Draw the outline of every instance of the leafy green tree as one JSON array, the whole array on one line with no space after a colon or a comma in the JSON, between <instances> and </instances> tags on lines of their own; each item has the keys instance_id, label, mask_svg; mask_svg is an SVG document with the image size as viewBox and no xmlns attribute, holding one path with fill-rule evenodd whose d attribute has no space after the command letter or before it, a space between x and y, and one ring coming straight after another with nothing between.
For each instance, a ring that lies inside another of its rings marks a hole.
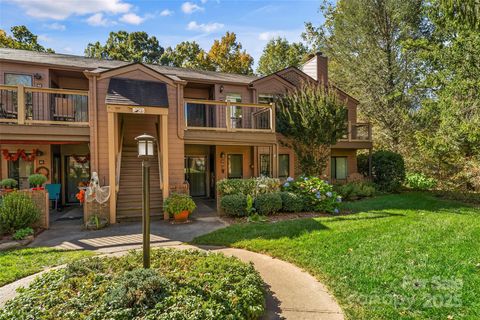
<instances>
[{"instance_id":1,"label":"leafy green tree","mask_svg":"<svg viewBox=\"0 0 480 320\"><path fill-rule=\"evenodd\" d=\"M38 36L34 35L25 25L20 25L11 27L12 36L9 36L4 30L0 30L0 47L5 48L21 49L25 50L54 53L53 49L43 47L43 46L38 43Z\"/></svg>"},{"instance_id":2,"label":"leafy green tree","mask_svg":"<svg viewBox=\"0 0 480 320\"><path fill-rule=\"evenodd\" d=\"M281 143L293 149L299 161L299 167L304 174L320 177L324 174L330 155L330 146L333 145L346 133L347 127L345 120L347 112L347 108L343 101L339 100L333 89L325 89L324 87L313 84L309 84L295 90L283 96L278 99L277 126L277 130L284 136Z\"/></svg>"},{"instance_id":3,"label":"leafy green tree","mask_svg":"<svg viewBox=\"0 0 480 320\"><path fill-rule=\"evenodd\" d=\"M456 20L461 23L466 25L474 29L480 29L480 2L473 0L441 0L439 4L440 4L442 12L446 14L446 17L452 20Z\"/></svg>"},{"instance_id":4,"label":"leafy green tree","mask_svg":"<svg viewBox=\"0 0 480 320\"><path fill-rule=\"evenodd\" d=\"M267 43L259 60L259 64L257 69L257 73L264 75L270 74L288 67L290 66L299 67L306 59L308 51L307 47L301 43L290 43L284 38L280 38L272 39Z\"/></svg>"},{"instance_id":5,"label":"leafy green tree","mask_svg":"<svg viewBox=\"0 0 480 320\"><path fill-rule=\"evenodd\" d=\"M448 14L442 1L432 1L426 9L430 33L427 37L411 43L418 48L418 58L422 63L422 72L425 76L420 86L428 88L428 93L421 102L422 106L414 117L417 122L416 133L418 152L412 152L412 157L417 163L417 169L434 176L446 187L459 187L463 189L480 189L480 119L480 55L480 34L474 25L465 24L463 20Z\"/></svg>"},{"instance_id":6,"label":"leafy green tree","mask_svg":"<svg viewBox=\"0 0 480 320\"><path fill-rule=\"evenodd\" d=\"M210 70L215 70L215 67L210 60L206 52L201 48L197 42L184 41L176 45L175 48L169 47L166 49L161 58L161 64L166 65L193 69Z\"/></svg>"},{"instance_id":7,"label":"leafy green tree","mask_svg":"<svg viewBox=\"0 0 480 320\"><path fill-rule=\"evenodd\" d=\"M248 54L244 49L242 52L242 44L237 41L235 32L227 32L220 40L215 40L211 48L208 53L208 57L214 66L216 71L231 73L249 74L253 74L252 64L253 66L253 57Z\"/></svg>"},{"instance_id":8,"label":"leafy green tree","mask_svg":"<svg viewBox=\"0 0 480 320\"><path fill-rule=\"evenodd\" d=\"M150 36L145 32L135 32L120 31L116 32L110 32L109 37L104 45L99 42L89 43L85 51L85 55L89 57L105 59L110 59L135 62L152 63L159 63L161 57L164 52L164 48L159 43L155 36Z\"/></svg>"},{"instance_id":9,"label":"leafy green tree","mask_svg":"<svg viewBox=\"0 0 480 320\"><path fill-rule=\"evenodd\" d=\"M403 45L406 39L416 39L422 37L422 27L424 23L422 14L423 2L416 0L338 0L335 5L324 4L321 9L325 16L325 23L317 27L307 23L303 37L311 48L323 50L331 60L329 75L336 84L360 100L359 113L374 123L375 142L381 147L396 151L401 151L402 145L410 140L409 131L411 122L410 113L418 107L418 93L413 91L415 84L419 81L418 62L414 57L416 53Z\"/></svg>"}]
</instances>

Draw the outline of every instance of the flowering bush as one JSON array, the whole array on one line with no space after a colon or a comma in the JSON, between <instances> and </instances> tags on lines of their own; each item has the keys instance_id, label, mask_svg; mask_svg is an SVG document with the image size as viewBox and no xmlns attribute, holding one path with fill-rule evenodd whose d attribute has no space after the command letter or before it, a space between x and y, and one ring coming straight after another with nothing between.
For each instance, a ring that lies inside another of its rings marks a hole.
<instances>
[{"instance_id":1,"label":"flowering bush","mask_svg":"<svg viewBox=\"0 0 480 320\"><path fill-rule=\"evenodd\" d=\"M294 193L302 197L304 201L304 211L326 212L333 213L338 213L338 205L342 198L333 190L333 186L321 179L316 177L306 177L302 176L296 179L294 179L289 177L283 185L283 190Z\"/></svg>"}]
</instances>

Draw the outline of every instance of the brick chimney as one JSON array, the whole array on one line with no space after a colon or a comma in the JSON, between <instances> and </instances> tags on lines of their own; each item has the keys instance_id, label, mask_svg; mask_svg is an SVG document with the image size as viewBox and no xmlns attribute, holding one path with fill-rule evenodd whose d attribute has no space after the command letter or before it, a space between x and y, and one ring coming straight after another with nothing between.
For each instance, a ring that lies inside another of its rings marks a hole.
<instances>
[{"instance_id":1,"label":"brick chimney","mask_svg":"<svg viewBox=\"0 0 480 320\"><path fill-rule=\"evenodd\" d=\"M318 52L313 55L313 57L304 64L301 68L301 70L316 80L323 84L328 85L328 58L321 53L323 52Z\"/></svg>"}]
</instances>

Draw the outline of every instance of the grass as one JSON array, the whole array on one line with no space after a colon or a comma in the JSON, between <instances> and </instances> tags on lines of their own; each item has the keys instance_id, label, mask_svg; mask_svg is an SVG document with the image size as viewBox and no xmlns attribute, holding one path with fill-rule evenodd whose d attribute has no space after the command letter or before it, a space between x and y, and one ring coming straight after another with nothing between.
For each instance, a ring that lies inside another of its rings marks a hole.
<instances>
[{"instance_id":1,"label":"grass","mask_svg":"<svg viewBox=\"0 0 480 320\"><path fill-rule=\"evenodd\" d=\"M308 271L329 287L349 319L480 319L480 209L460 202L442 200L423 193L405 193L396 195L389 195L361 201L343 204L343 209L352 210L354 214L346 216L293 220L274 223L237 224L194 239L195 244L225 245L264 253L293 263Z\"/></svg>"},{"instance_id":2,"label":"grass","mask_svg":"<svg viewBox=\"0 0 480 320\"><path fill-rule=\"evenodd\" d=\"M3 286L14 281L19 279L41 271L47 267L50 267L60 265L93 255L93 253L88 251L58 250L60 249L46 248L40 247L38 248L29 248L13 250L3 251L0 252L0 286Z\"/></svg>"}]
</instances>

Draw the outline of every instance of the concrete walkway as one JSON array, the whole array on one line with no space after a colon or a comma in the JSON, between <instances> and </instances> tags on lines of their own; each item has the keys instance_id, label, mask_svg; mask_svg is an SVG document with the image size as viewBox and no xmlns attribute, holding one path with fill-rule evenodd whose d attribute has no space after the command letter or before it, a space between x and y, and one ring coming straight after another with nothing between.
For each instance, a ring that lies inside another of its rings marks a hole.
<instances>
[{"instance_id":1,"label":"concrete walkway","mask_svg":"<svg viewBox=\"0 0 480 320\"><path fill-rule=\"evenodd\" d=\"M183 249L208 250L234 256L245 262L252 262L264 281L268 289L267 300L267 313L263 319L299 319L339 320L344 319L341 309L322 284L309 274L289 263L261 254L239 249L218 247L204 246L199 247L183 244L197 236L224 227L225 223L213 216L199 216L191 223L179 225L174 225L161 221L153 221L152 226L152 233L151 237L152 247L161 247ZM52 225L52 229L43 232L30 246L47 246L74 249L84 249L93 250L108 255L122 255L133 249L141 248L141 224L137 222L117 224L100 231L81 231L78 224L71 221L61 221ZM24 278L0 288L0 308L7 301L15 296L17 288L27 286L40 273Z\"/></svg>"}]
</instances>

